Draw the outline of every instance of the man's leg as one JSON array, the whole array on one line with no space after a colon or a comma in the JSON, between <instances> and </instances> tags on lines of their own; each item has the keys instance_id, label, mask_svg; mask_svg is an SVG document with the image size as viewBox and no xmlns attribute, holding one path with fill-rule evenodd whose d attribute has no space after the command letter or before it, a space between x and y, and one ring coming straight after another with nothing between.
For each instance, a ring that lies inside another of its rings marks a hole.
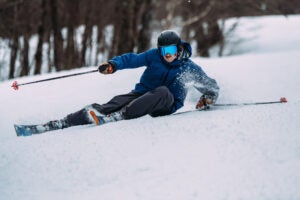
<instances>
[{"instance_id":1,"label":"man's leg","mask_svg":"<svg viewBox=\"0 0 300 200\"><path fill-rule=\"evenodd\" d=\"M107 115L114 112L119 110L132 101L140 96L140 94L134 93L127 93L129 94L125 94L116 96L106 103L101 105L96 103L89 105L82 109L76 112L70 114L65 117L64 119L69 126L73 126L80 125L90 124L94 123L94 121L89 114L89 110L91 110L95 111L98 115L103 114L103 115Z\"/></svg>"},{"instance_id":2,"label":"man's leg","mask_svg":"<svg viewBox=\"0 0 300 200\"><path fill-rule=\"evenodd\" d=\"M131 119L143 116L149 114L154 117L159 116L166 115L170 113L172 106L174 102L174 98L172 94L167 87L163 86L161 86L149 92L148 92L132 101L127 105L124 108L123 115L124 119Z\"/></svg>"},{"instance_id":3,"label":"man's leg","mask_svg":"<svg viewBox=\"0 0 300 200\"><path fill-rule=\"evenodd\" d=\"M122 110L121 111L122 118L127 119L131 119L140 117L149 114L154 117L159 116L166 115L170 113L174 100L173 96L167 87L162 86L153 90L142 95L134 93L130 93L116 96L106 104L100 105L95 103L88 106L74 113L68 115L65 119L68 125L71 126L90 124L94 123L94 121L91 117L88 111L91 110L96 111L99 116L100 114L107 115L112 114L112 118L114 116L114 112ZM107 119L108 122L112 119ZM109 116L106 118L110 118Z\"/></svg>"},{"instance_id":4,"label":"man's leg","mask_svg":"<svg viewBox=\"0 0 300 200\"><path fill-rule=\"evenodd\" d=\"M92 107L101 113L107 115L116 111L118 111L135 99L142 95L141 94L135 93L129 92L131 93L116 96L112 98L109 102L106 103L101 105L97 104L92 104Z\"/></svg>"}]
</instances>

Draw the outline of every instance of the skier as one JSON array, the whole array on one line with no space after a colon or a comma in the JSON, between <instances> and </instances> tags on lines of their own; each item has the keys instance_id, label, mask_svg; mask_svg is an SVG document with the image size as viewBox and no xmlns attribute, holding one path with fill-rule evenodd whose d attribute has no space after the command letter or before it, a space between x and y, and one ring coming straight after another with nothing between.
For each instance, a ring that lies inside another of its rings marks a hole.
<instances>
[{"instance_id":1,"label":"skier","mask_svg":"<svg viewBox=\"0 0 300 200\"><path fill-rule=\"evenodd\" d=\"M193 83L193 86L202 94L196 106L197 109L206 109L208 105L215 103L218 97L219 88L215 80L207 76L205 72L196 64L190 59L192 52L190 44L182 40L178 34L172 30L162 31L157 39L157 47L138 54L132 53L128 53L115 57L99 66L98 69L100 73L105 75L112 74L119 70L147 66L139 81L131 92L113 97L109 102L101 105L96 103L89 105L79 111L70 114L60 120L51 121L38 128L41 132L65 128L78 125L93 124L102 124L115 121L133 119L149 114L153 117L169 115L175 112L184 105L184 101L187 93L186 83Z\"/></svg>"}]
</instances>

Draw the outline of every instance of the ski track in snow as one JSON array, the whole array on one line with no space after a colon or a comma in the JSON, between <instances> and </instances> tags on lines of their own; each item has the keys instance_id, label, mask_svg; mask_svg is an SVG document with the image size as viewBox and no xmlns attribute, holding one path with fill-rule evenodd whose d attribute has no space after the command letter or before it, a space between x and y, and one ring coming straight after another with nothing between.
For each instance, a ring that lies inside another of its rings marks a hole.
<instances>
[{"instance_id":1,"label":"ski track in snow","mask_svg":"<svg viewBox=\"0 0 300 200\"><path fill-rule=\"evenodd\" d=\"M281 104L225 107L221 108L213 108L209 111L193 112L177 115L154 118L147 116L138 119L122 121L98 126L91 125L74 127L29 137L16 137L13 127L14 123L24 124L41 123L64 116L94 102L107 102L113 95L129 92L138 80L143 69L121 71L111 76L101 76L97 73L88 75L27 86L21 86L19 91L13 91L10 87L11 81L0 83L0 145L0 199L6 200L13 199L37 200L44 199L73 200L90 199L128 199L132 200L175 199L193 200L238 199L256 200L277 199L300 199L300 134L300 76L300 51L261 54L252 54L216 59L193 58L211 76L217 80L221 89L219 103L269 101L279 100L280 96L286 96L289 103ZM19 83L60 75L84 71L90 69L81 69L67 72L18 79ZM199 94L192 89L188 95L186 105L181 111L193 109Z\"/></svg>"}]
</instances>

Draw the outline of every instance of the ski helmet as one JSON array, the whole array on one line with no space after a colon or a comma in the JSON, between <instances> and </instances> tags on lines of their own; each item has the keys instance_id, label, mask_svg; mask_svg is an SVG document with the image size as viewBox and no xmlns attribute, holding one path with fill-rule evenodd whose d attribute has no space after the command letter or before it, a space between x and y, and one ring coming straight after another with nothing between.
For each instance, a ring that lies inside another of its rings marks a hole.
<instances>
[{"instance_id":1,"label":"ski helmet","mask_svg":"<svg viewBox=\"0 0 300 200\"><path fill-rule=\"evenodd\" d=\"M161 32L157 40L157 46L160 47L172 45L176 45L176 46L180 44L181 40L179 36L175 31L171 30L166 30L162 32Z\"/></svg>"}]
</instances>

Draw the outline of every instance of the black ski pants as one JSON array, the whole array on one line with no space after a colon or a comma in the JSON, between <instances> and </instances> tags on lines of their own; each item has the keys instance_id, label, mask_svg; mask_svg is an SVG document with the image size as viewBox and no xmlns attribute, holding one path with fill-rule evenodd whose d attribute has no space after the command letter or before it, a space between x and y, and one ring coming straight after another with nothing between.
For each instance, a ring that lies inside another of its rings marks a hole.
<instances>
[{"instance_id":1,"label":"black ski pants","mask_svg":"<svg viewBox=\"0 0 300 200\"><path fill-rule=\"evenodd\" d=\"M86 107L92 106L91 107L101 113L106 115L117 111L121 111L123 115L124 119L131 119L140 117L148 114L154 117L166 115L170 114L174 100L173 94L169 90L166 86L161 86L157 88L144 94L135 93L131 92L126 94L120 95L114 97L108 102L102 105L95 103ZM91 123L88 117L87 109L84 108L74 113L70 114L66 117L67 123L71 126L89 124Z\"/></svg>"}]
</instances>

